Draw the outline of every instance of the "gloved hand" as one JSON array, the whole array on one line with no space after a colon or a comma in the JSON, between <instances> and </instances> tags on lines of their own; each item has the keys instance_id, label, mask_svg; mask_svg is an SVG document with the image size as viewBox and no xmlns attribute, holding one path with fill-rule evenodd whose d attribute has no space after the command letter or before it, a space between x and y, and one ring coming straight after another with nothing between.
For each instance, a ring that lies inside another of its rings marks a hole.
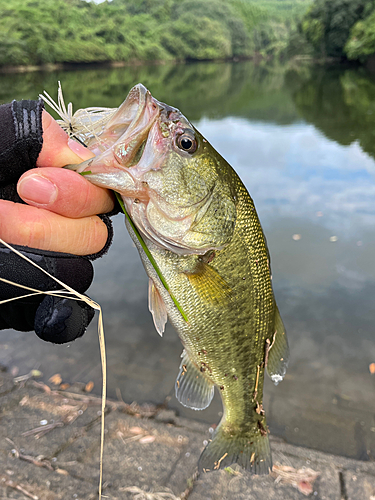
<instances>
[{"instance_id":1,"label":"gloved hand","mask_svg":"<svg viewBox=\"0 0 375 500\"><path fill-rule=\"evenodd\" d=\"M94 214L113 210L114 203L110 194L106 191L91 185L88 181L74 172L53 168L32 170L35 166L60 167L68 163L78 163L94 155L78 144L70 142L66 135L43 109L42 101L15 101L0 107L0 200L10 200L0 202L0 237L51 274L81 293L86 291L93 279L93 269L89 259L94 259L106 253L112 240L113 230L108 216L101 215L102 223ZM94 315L94 311L82 301L41 295L16 300L0 305L0 329L11 328L22 331L34 330L41 339L55 343L65 343L82 336ZM61 286L17 255L0 244L0 277L39 290L60 290ZM21 288L0 282L0 301L29 293ZM49 182L57 189L49 194ZM26 206L19 195L28 202ZM42 249L29 248L34 246ZM43 141L43 127L45 132Z\"/></svg>"},{"instance_id":2,"label":"gloved hand","mask_svg":"<svg viewBox=\"0 0 375 500\"><path fill-rule=\"evenodd\" d=\"M82 301L45 295L39 295L28 298L19 299L0 305L0 329L11 328L21 331L27 331L34 330L41 339L58 344L68 342L82 336L94 315L94 310ZM79 292L84 293L91 284L93 277L93 267L89 260L75 255L31 249L27 247L14 246L17 250L61 281L67 284ZM38 269L1 244L0 249L0 276L12 282L43 291L60 290L61 286ZM0 301L32 293L26 290L0 281Z\"/></svg>"}]
</instances>

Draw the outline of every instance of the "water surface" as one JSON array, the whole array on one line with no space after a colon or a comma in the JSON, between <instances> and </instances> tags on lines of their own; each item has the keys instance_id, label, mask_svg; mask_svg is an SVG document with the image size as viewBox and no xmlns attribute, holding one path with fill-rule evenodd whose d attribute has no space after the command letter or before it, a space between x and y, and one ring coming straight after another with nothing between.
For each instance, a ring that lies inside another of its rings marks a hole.
<instances>
[{"instance_id":1,"label":"water surface","mask_svg":"<svg viewBox=\"0 0 375 500\"><path fill-rule=\"evenodd\" d=\"M271 432L293 443L371 461L375 455L375 375L370 375L369 364L375 361L374 308L375 284L374 246L375 240L375 81L365 72L350 69L274 68L256 66L251 63L237 63L80 70L67 72L0 75L0 102L23 98L35 98L43 89L56 96L56 80L61 80L66 98L78 106L118 106L134 83L143 82L159 100L180 108L237 171L254 199L270 247L275 295L289 335L291 359L285 380L277 387L267 380L265 391L265 403ZM181 414L213 424L218 422L221 406L218 394L208 410L196 412L184 408L174 399L173 388L180 361L181 343L169 325L163 340L157 335L147 308L147 279L137 253L126 233L122 215L114 218L115 240L107 257L95 263L95 280L88 293L102 305L104 311L108 362L108 392L114 398L118 387L125 401L167 403ZM100 360L95 326L91 325L85 336L68 346L55 346L44 343L31 333L0 332L0 363L24 373L37 365L47 379L58 371L66 382L94 380L97 393L100 387Z\"/></svg>"}]
</instances>

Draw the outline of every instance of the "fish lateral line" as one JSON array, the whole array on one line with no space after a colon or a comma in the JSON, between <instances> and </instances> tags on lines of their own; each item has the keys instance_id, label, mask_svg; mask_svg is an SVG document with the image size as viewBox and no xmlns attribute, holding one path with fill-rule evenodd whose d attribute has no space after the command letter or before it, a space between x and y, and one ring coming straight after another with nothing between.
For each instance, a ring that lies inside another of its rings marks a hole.
<instances>
[{"instance_id":1,"label":"fish lateral line","mask_svg":"<svg viewBox=\"0 0 375 500\"><path fill-rule=\"evenodd\" d=\"M257 372L254 392L253 395L253 401L256 402L255 412L261 416L265 416L265 411L262 404L261 405L257 399L258 393L258 389L260 373L261 369L267 368L269 353L275 342L277 331L274 332L272 343L269 338L266 338L265 343L265 348L264 361L257 365ZM264 426L260 427L260 431L263 436L264 434ZM261 424L259 420L257 425Z\"/></svg>"},{"instance_id":2,"label":"fish lateral line","mask_svg":"<svg viewBox=\"0 0 375 500\"><path fill-rule=\"evenodd\" d=\"M258 404L260 403L257 401L257 405L255 409L256 413L261 416L265 416L265 411L262 404Z\"/></svg>"},{"instance_id":3,"label":"fish lateral line","mask_svg":"<svg viewBox=\"0 0 375 500\"><path fill-rule=\"evenodd\" d=\"M264 426L260 420L258 420L257 425L258 428L262 437L266 437L269 432L268 426L264 427Z\"/></svg>"},{"instance_id":4,"label":"fish lateral line","mask_svg":"<svg viewBox=\"0 0 375 500\"><path fill-rule=\"evenodd\" d=\"M114 191L116 198L118 201L122 210L125 215L145 253L156 272L163 285L168 292L172 300L181 314L186 323L189 325L189 322L186 314L183 310L181 306L172 292L169 286L161 272L160 269L151 253L150 252L141 235L131 218L126 209L122 199L118 192Z\"/></svg>"}]
</instances>

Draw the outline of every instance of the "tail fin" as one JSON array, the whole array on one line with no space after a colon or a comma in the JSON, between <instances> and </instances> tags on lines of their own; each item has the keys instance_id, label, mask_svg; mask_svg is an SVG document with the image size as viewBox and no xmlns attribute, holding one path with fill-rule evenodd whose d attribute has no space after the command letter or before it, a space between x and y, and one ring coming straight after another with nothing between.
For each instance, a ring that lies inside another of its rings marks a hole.
<instances>
[{"instance_id":1,"label":"tail fin","mask_svg":"<svg viewBox=\"0 0 375 500\"><path fill-rule=\"evenodd\" d=\"M237 463L252 474L268 474L272 468L272 460L269 442L268 435L260 432L237 435L226 435L220 425L211 440L202 453L198 464L199 472L206 472L224 468L229 466L234 463Z\"/></svg>"}]
</instances>

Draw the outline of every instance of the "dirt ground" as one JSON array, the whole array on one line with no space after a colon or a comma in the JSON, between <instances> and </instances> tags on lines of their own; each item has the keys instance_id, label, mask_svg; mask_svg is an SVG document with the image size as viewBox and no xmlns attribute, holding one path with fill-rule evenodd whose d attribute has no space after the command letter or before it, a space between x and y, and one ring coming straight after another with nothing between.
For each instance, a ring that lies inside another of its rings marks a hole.
<instances>
[{"instance_id":1,"label":"dirt ground","mask_svg":"<svg viewBox=\"0 0 375 500\"><path fill-rule=\"evenodd\" d=\"M309 497L322 500L375 500L375 463L352 460L286 444L280 440L271 437L274 467L270 476L251 476L235 466L197 476L197 460L212 431L206 424L177 417L174 412L163 407L130 405L120 401L107 400L105 424L104 475L103 498L112 499L159 500L273 500L295 500ZM68 388L56 380L48 385L27 377L14 378L5 373L0 373L0 499L91 500L98 498L101 403L100 398L90 394L90 387L81 383Z\"/></svg>"}]
</instances>

